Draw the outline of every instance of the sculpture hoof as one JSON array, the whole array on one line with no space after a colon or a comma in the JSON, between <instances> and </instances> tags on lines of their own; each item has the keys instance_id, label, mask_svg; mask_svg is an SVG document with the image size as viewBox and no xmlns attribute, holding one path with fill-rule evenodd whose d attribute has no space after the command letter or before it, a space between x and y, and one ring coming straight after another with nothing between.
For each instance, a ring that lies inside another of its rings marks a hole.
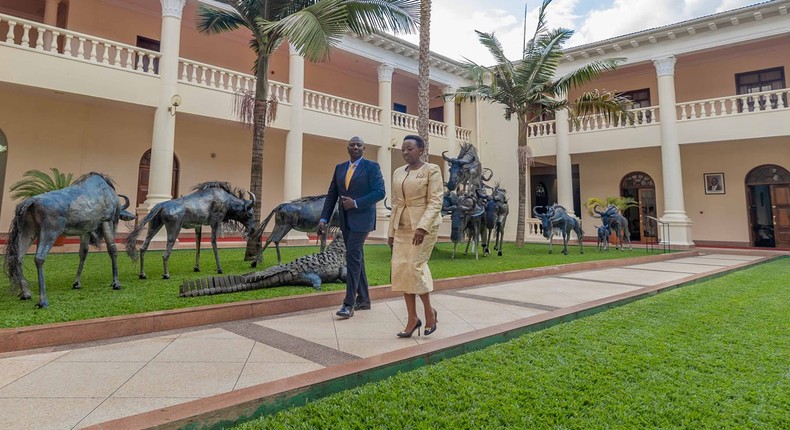
<instances>
[{"instance_id":1,"label":"sculpture hoof","mask_svg":"<svg viewBox=\"0 0 790 430\"><path fill-rule=\"evenodd\" d=\"M217 272L218 274L222 274L224 273L222 269L218 269Z\"/></svg>"},{"instance_id":2,"label":"sculpture hoof","mask_svg":"<svg viewBox=\"0 0 790 430\"><path fill-rule=\"evenodd\" d=\"M29 300L31 299L31 295L29 294L20 294L19 296L20 300Z\"/></svg>"},{"instance_id":3,"label":"sculpture hoof","mask_svg":"<svg viewBox=\"0 0 790 430\"><path fill-rule=\"evenodd\" d=\"M256 268L257 266L257 261L253 261L251 264L252 269L253 268Z\"/></svg>"},{"instance_id":4,"label":"sculpture hoof","mask_svg":"<svg viewBox=\"0 0 790 430\"><path fill-rule=\"evenodd\" d=\"M122 288L120 283L112 283L111 286L113 290L120 290Z\"/></svg>"},{"instance_id":5,"label":"sculpture hoof","mask_svg":"<svg viewBox=\"0 0 790 430\"><path fill-rule=\"evenodd\" d=\"M164 280L170 279L170 275L168 274L163 274L162 277L162 279L166 279Z\"/></svg>"},{"instance_id":6,"label":"sculpture hoof","mask_svg":"<svg viewBox=\"0 0 790 430\"><path fill-rule=\"evenodd\" d=\"M42 303L40 302L35 305L35 307L38 309L46 308L48 307L48 303L46 302Z\"/></svg>"},{"instance_id":7,"label":"sculpture hoof","mask_svg":"<svg viewBox=\"0 0 790 430\"><path fill-rule=\"evenodd\" d=\"M78 282L74 282L76 283L73 283L72 287L74 288L72 289L81 289L81 284Z\"/></svg>"},{"instance_id":8,"label":"sculpture hoof","mask_svg":"<svg viewBox=\"0 0 790 430\"><path fill-rule=\"evenodd\" d=\"M502 256L503 255L501 251L499 251L498 254L498 256Z\"/></svg>"},{"instance_id":9,"label":"sculpture hoof","mask_svg":"<svg viewBox=\"0 0 790 430\"><path fill-rule=\"evenodd\" d=\"M140 274L139 277L139 279L147 279L147 275L143 274Z\"/></svg>"},{"instance_id":10,"label":"sculpture hoof","mask_svg":"<svg viewBox=\"0 0 790 430\"><path fill-rule=\"evenodd\" d=\"M196 272L200 272L200 268L198 267L194 267L193 271Z\"/></svg>"}]
</instances>

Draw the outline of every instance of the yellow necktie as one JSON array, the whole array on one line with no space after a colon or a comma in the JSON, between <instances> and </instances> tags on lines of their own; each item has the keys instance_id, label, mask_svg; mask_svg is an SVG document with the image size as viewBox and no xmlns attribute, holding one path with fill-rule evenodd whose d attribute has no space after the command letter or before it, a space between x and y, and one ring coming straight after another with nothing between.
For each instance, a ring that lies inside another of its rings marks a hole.
<instances>
[{"instance_id":1,"label":"yellow necktie","mask_svg":"<svg viewBox=\"0 0 790 430\"><path fill-rule=\"evenodd\" d=\"M346 177L345 180L345 186L347 190L348 190L350 183L350 181L352 177L354 172L355 164L351 163L347 171Z\"/></svg>"}]
</instances>

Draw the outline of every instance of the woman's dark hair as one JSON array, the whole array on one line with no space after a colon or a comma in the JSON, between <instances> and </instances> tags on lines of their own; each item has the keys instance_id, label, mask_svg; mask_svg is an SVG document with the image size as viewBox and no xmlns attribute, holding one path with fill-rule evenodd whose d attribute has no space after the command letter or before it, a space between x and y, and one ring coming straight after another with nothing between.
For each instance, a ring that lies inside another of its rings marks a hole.
<instances>
[{"instance_id":1,"label":"woman's dark hair","mask_svg":"<svg viewBox=\"0 0 790 430\"><path fill-rule=\"evenodd\" d=\"M406 135L403 139L403 141L410 140L414 140L418 148L423 149L425 148L425 142L420 136L416 135Z\"/></svg>"}]
</instances>

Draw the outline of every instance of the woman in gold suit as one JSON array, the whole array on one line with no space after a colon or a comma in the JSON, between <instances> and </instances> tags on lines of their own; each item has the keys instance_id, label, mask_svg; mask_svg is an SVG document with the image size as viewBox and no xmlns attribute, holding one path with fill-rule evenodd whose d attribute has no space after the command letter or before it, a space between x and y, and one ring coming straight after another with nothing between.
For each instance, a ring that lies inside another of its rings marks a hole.
<instances>
[{"instance_id":1,"label":"woman in gold suit","mask_svg":"<svg viewBox=\"0 0 790 430\"><path fill-rule=\"evenodd\" d=\"M404 138L402 145L402 155L407 164L393 172L392 183L392 213L389 226L388 243L392 248L393 252L391 263L392 279L392 290L403 292L408 314L408 318L405 330L396 335L408 339L416 329L418 335L423 324L416 314L416 296L419 296L424 306L425 328L423 332L426 336L432 334L437 329L437 312L431 305L429 293L433 290L433 282L428 262L437 239L441 216L443 185L440 167L434 164L422 162L421 157L425 150L425 141L417 135L409 135Z\"/></svg>"}]
</instances>

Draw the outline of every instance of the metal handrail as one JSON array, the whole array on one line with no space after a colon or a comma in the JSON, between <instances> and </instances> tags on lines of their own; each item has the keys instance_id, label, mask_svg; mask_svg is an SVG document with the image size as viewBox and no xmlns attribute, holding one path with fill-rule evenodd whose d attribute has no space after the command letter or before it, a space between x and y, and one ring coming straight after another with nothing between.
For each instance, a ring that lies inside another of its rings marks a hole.
<instances>
[{"instance_id":1,"label":"metal handrail","mask_svg":"<svg viewBox=\"0 0 790 430\"><path fill-rule=\"evenodd\" d=\"M661 245L662 253L666 253L670 252L670 230L668 227L669 223L648 215L645 215L645 219L646 218L655 222L657 235L659 231L661 235L661 239L659 243ZM655 242L647 240L647 236L645 239L646 251L653 253L654 249ZM658 228L660 224L661 228Z\"/></svg>"}]
</instances>

